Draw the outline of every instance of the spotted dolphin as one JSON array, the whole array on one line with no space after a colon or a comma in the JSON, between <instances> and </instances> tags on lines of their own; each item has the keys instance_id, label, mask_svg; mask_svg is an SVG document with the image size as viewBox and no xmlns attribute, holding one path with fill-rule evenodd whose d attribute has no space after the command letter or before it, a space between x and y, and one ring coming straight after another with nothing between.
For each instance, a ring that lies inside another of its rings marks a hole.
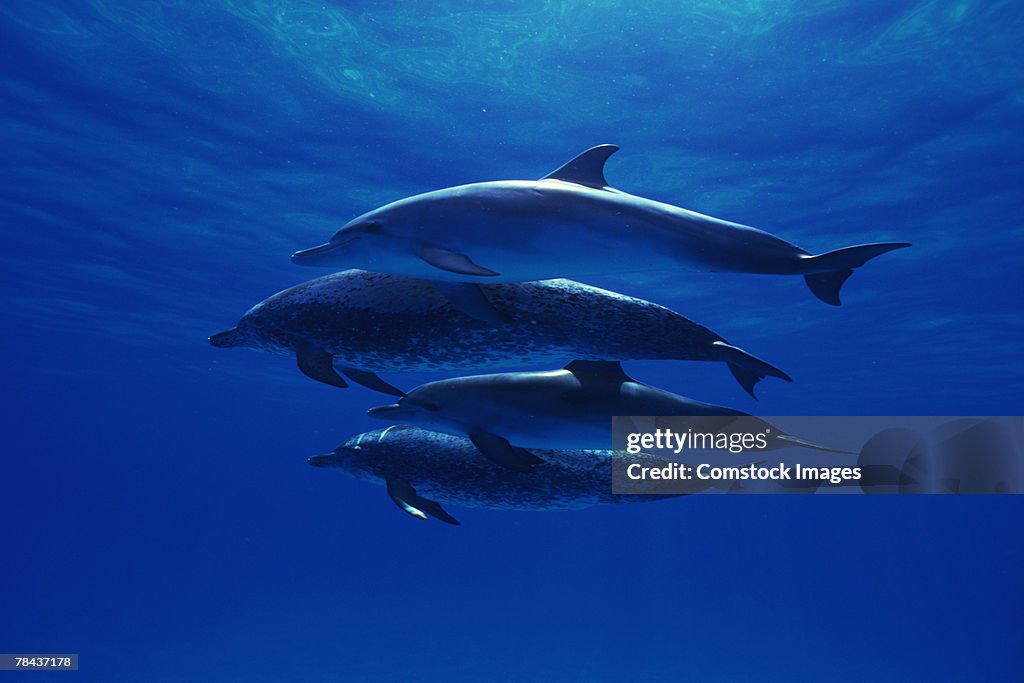
<instances>
[{"instance_id":1,"label":"spotted dolphin","mask_svg":"<svg viewBox=\"0 0 1024 683\"><path fill-rule=\"evenodd\" d=\"M397 396L403 393L376 377L376 372L426 372L560 365L570 360L687 360L724 362L751 396L756 382L768 375L791 381L784 372L736 347L711 330L657 304L567 280L480 285L478 294L506 320L502 323L488 322L454 309L430 281L352 270L308 281L274 295L246 312L235 328L210 336L210 344L220 347L246 347L295 356L303 373L333 386L346 386L338 370L355 381Z\"/></svg>"},{"instance_id":2,"label":"spotted dolphin","mask_svg":"<svg viewBox=\"0 0 1024 683\"><path fill-rule=\"evenodd\" d=\"M462 185L405 198L363 214L345 225L325 244L296 252L291 259L301 265L364 269L449 282L510 282L661 270L716 271L803 276L812 293L827 304L840 305L840 288L855 269L883 253L910 246L907 242L863 244L815 255L768 232L623 192L609 186L604 174L605 161L620 148L607 144L593 147L539 180L506 180Z\"/></svg>"},{"instance_id":3,"label":"spotted dolphin","mask_svg":"<svg viewBox=\"0 0 1024 683\"><path fill-rule=\"evenodd\" d=\"M665 461L644 453L633 455L603 450L537 450L544 461L534 473L526 474L495 467L481 455L468 439L424 430L409 426L393 426L353 437L330 453L310 457L309 464L322 468L338 468L359 479L385 485L392 500L403 511L419 519L433 518L451 524L460 524L441 504L451 504L465 507L504 510L550 511L579 509L596 505L647 502L676 496L663 494L641 495L612 493L613 464L617 458L653 467L665 465ZM709 488L709 483L695 480L691 489L680 493L695 493Z\"/></svg>"},{"instance_id":4,"label":"spotted dolphin","mask_svg":"<svg viewBox=\"0 0 1024 683\"><path fill-rule=\"evenodd\" d=\"M700 402L640 383L626 375L617 362L574 361L561 370L546 372L516 372L462 377L428 383L415 388L395 404L372 408L368 415L381 420L411 424L431 430L468 437L486 457L505 467L523 472L529 472L542 461L533 448L609 448L613 443L612 418L616 416L680 416L716 418L747 418L748 431L765 430L769 434L768 449L796 445L829 452L849 452L811 444L791 436L742 411Z\"/></svg>"}]
</instances>

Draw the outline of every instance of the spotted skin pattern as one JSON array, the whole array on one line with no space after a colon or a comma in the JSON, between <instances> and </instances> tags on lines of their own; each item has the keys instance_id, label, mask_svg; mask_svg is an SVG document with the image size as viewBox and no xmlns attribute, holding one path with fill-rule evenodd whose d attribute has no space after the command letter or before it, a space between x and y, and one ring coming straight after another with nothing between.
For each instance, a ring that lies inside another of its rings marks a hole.
<instances>
[{"instance_id":1,"label":"spotted skin pattern","mask_svg":"<svg viewBox=\"0 0 1024 683\"><path fill-rule=\"evenodd\" d=\"M355 478L383 485L389 479L405 480L415 487L417 494L441 503L473 508L501 510L553 511L579 509L597 505L648 502L676 496L670 495L616 495L612 493L612 458L619 458L649 466L664 465L662 460L646 454L632 455L603 450L533 450L544 461L531 473L516 472L500 467L483 457L468 439L424 430L408 426L393 426L354 436L328 456L317 456L321 467L339 468ZM694 492L708 488L705 484L694 482Z\"/></svg>"},{"instance_id":2,"label":"spotted skin pattern","mask_svg":"<svg viewBox=\"0 0 1024 683\"><path fill-rule=\"evenodd\" d=\"M725 341L714 332L660 305L567 280L480 285L485 297L509 321L503 325L482 321L453 308L430 281L356 270L349 270L308 281L272 296L246 313L235 329L210 338L214 346L250 348L290 355L302 344L332 354L335 364L373 372L428 372L563 364L572 360L720 360L714 341Z\"/></svg>"}]
</instances>

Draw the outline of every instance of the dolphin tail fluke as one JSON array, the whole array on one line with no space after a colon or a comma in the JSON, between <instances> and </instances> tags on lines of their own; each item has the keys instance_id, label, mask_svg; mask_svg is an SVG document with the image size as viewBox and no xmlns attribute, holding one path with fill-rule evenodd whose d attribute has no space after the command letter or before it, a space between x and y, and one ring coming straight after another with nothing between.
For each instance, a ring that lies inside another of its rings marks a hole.
<instances>
[{"instance_id":1,"label":"dolphin tail fluke","mask_svg":"<svg viewBox=\"0 0 1024 683\"><path fill-rule=\"evenodd\" d=\"M845 269L840 271L810 274L804 276L807 285L813 294L820 300L830 305L838 306L842 303L839 296L842 286L852 273L853 269Z\"/></svg>"},{"instance_id":2,"label":"dolphin tail fluke","mask_svg":"<svg viewBox=\"0 0 1024 683\"><path fill-rule=\"evenodd\" d=\"M739 348L722 341L717 341L712 344L718 351L718 358L727 363L730 371L736 380L753 398L757 398L754 391L755 385L762 379L768 376L772 376L791 383L793 379L781 370Z\"/></svg>"},{"instance_id":3,"label":"dolphin tail fluke","mask_svg":"<svg viewBox=\"0 0 1024 683\"><path fill-rule=\"evenodd\" d=\"M897 243L880 243L852 246L806 258L805 281L814 295L825 303L836 306L841 306L840 289L855 269L876 257L894 250L910 247L911 243L899 242Z\"/></svg>"}]
</instances>

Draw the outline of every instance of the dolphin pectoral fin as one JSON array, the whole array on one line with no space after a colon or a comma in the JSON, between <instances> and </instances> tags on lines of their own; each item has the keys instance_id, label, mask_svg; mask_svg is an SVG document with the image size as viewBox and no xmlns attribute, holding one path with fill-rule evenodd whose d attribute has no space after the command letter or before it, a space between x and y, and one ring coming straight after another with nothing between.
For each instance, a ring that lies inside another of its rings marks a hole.
<instances>
[{"instance_id":1,"label":"dolphin pectoral fin","mask_svg":"<svg viewBox=\"0 0 1024 683\"><path fill-rule=\"evenodd\" d=\"M340 375L335 371L331 354L321 350L308 347L301 347L296 349L297 365L301 372L312 379L335 387L346 388L348 385Z\"/></svg>"},{"instance_id":2,"label":"dolphin pectoral fin","mask_svg":"<svg viewBox=\"0 0 1024 683\"><path fill-rule=\"evenodd\" d=\"M894 250L910 247L910 243L881 243L860 245L843 248L815 256L804 257L806 265L803 270L807 285L814 295L825 303L836 306L842 305L839 295L843 285L856 268L863 266L867 261Z\"/></svg>"},{"instance_id":3,"label":"dolphin pectoral fin","mask_svg":"<svg viewBox=\"0 0 1024 683\"><path fill-rule=\"evenodd\" d=\"M427 514L413 504L417 499L415 489L407 482L400 479L386 479L386 486L388 494L391 499L401 510L414 517L421 520L427 520Z\"/></svg>"},{"instance_id":4,"label":"dolphin pectoral fin","mask_svg":"<svg viewBox=\"0 0 1024 683\"><path fill-rule=\"evenodd\" d=\"M603 171L605 164L610 156L619 150L618 146L607 144L602 144L588 149L559 168L543 177L542 180L551 179L569 182L597 189L604 189L608 187Z\"/></svg>"},{"instance_id":5,"label":"dolphin pectoral fin","mask_svg":"<svg viewBox=\"0 0 1024 683\"><path fill-rule=\"evenodd\" d=\"M755 399L754 387L762 379L767 376L773 376L792 383L792 379L787 374L777 368L737 347L722 341L716 341L711 345L717 353L718 359L727 363L730 371L739 384Z\"/></svg>"},{"instance_id":6,"label":"dolphin pectoral fin","mask_svg":"<svg viewBox=\"0 0 1024 683\"><path fill-rule=\"evenodd\" d=\"M432 517L446 523L457 526L461 524L458 520L451 515L437 502L418 495L414 487L405 480L393 478L386 480L387 492L392 501L402 510L417 519L426 520L428 514Z\"/></svg>"},{"instance_id":7,"label":"dolphin pectoral fin","mask_svg":"<svg viewBox=\"0 0 1024 683\"><path fill-rule=\"evenodd\" d=\"M428 246L421 249L418 254L423 261L439 269L458 274L484 277L497 276L498 272L480 266L473 262L467 255L438 247Z\"/></svg>"},{"instance_id":8,"label":"dolphin pectoral fin","mask_svg":"<svg viewBox=\"0 0 1024 683\"><path fill-rule=\"evenodd\" d=\"M545 462L526 449L513 446L504 438L482 430L473 430L468 435L471 441L486 458L510 470L527 473L534 471L534 465Z\"/></svg>"},{"instance_id":9,"label":"dolphin pectoral fin","mask_svg":"<svg viewBox=\"0 0 1024 683\"><path fill-rule=\"evenodd\" d=\"M461 522L448 513L440 504L435 501L425 498L421 496L417 496L417 506L422 510L432 517L446 523L457 526L461 525Z\"/></svg>"},{"instance_id":10,"label":"dolphin pectoral fin","mask_svg":"<svg viewBox=\"0 0 1024 683\"><path fill-rule=\"evenodd\" d=\"M461 282L434 282L434 286L447 300L452 307L473 318L481 321L497 325L502 325L510 323L510 318L491 303L477 284Z\"/></svg>"},{"instance_id":11,"label":"dolphin pectoral fin","mask_svg":"<svg viewBox=\"0 0 1024 683\"><path fill-rule=\"evenodd\" d=\"M577 360L570 363L563 368L575 376L584 389L592 392L607 393L617 392L623 383L635 381L623 371L620 361L589 361Z\"/></svg>"},{"instance_id":12,"label":"dolphin pectoral fin","mask_svg":"<svg viewBox=\"0 0 1024 683\"><path fill-rule=\"evenodd\" d=\"M349 367L341 367L340 369L343 374L354 382L369 389L382 393L400 397L406 397L404 392L386 382L374 373L368 371L364 371Z\"/></svg>"}]
</instances>

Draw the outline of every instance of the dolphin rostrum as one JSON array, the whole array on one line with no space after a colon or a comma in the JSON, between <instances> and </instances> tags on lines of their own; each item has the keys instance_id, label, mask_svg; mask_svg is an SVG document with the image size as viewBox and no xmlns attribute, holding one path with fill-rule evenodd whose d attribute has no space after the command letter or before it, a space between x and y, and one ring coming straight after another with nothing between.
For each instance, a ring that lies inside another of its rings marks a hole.
<instances>
[{"instance_id":1,"label":"dolphin rostrum","mask_svg":"<svg viewBox=\"0 0 1024 683\"><path fill-rule=\"evenodd\" d=\"M567 280L478 285L469 285L505 322L489 322L454 309L431 281L352 270L305 282L274 295L246 313L235 328L210 336L210 344L220 347L246 347L295 356L302 371L314 379L336 386L346 386L338 370L356 382L396 395L403 393L379 379L374 373L484 370L499 367L549 366L573 360L692 360L725 362L739 383L752 395L755 384L766 375L791 381L785 373L729 343L716 333L660 305Z\"/></svg>"},{"instance_id":2,"label":"dolphin rostrum","mask_svg":"<svg viewBox=\"0 0 1024 683\"><path fill-rule=\"evenodd\" d=\"M482 456L468 439L424 430L409 426L393 426L353 437L329 454L315 455L308 460L311 465L323 468L339 468L356 478L385 485L391 498L400 509L418 519L432 518L451 524L460 524L441 504L453 504L465 507L505 510L548 511L578 509L595 505L646 502L675 496L659 494L612 494L613 464L617 458L647 466L662 466L666 461L644 453L634 455L603 450L537 450L545 462L536 466L536 473L525 474L494 466ZM695 493L715 485L694 480L691 490L679 493Z\"/></svg>"},{"instance_id":3,"label":"dolphin rostrum","mask_svg":"<svg viewBox=\"0 0 1024 683\"><path fill-rule=\"evenodd\" d=\"M543 460L528 448L609 448L612 444L612 417L617 416L675 416L706 417L715 422L742 417L769 433L769 449L797 445L824 451L849 453L808 443L790 436L759 419L737 410L700 402L640 383L626 375L618 362L574 361L561 370L545 372L522 372L469 376L427 383L414 389L395 404L372 408L368 415L394 423L405 423L449 434L466 435L486 457L508 468L523 472L530 471Z\"/></svg>"},{"instance_id":4,"label":"dolphin rostrum","mask_svg":"<svg viewBox=\"0 0 1024 683\"><path fill-rule=\"evenodd\" d=\"M511 180L476 183L434 191L402 199L359 216L340 229L327 243L294 253L292 260L299 265L357 268L450 282L510 282L659 270L683 270L802 275L813 294L826 303L840 306L839 290L855 269L881 254L911 245L904 242L865 244L814 255L767 232L612 189L604 177L604 164L619 147L607 144L593 147L539 180Z\"/></svg>"}]
</instances>

